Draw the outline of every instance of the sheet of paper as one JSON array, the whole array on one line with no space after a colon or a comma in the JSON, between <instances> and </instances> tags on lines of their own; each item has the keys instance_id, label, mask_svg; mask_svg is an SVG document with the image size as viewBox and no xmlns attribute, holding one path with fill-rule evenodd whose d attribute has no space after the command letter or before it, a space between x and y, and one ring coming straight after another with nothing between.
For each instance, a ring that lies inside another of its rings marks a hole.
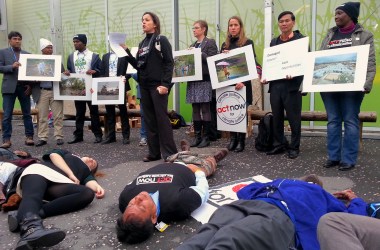
<instances>
[{"instance_id":1,"label":"sheet of paper","mask_svg":"<svg viewBox=\"0 0 380 250\"><path fill-rule=\"evenodd\" d=\"M127 56L127 54L125 50L120 46L120 44L124 44L126 40L127 35L123 33L120 33L114 32L109 34L109 41L111 49L113 50L118 57L123 57Z\"/></svg>"},{"instance_id":2,"label":"sheet of paper","mask_svg":"<svg viewBox=\"0 0 380 250\"><path fill-rule=\"evenodd\" d=\"M304 67L306 56L307 58L309 43L309 38L305 37L294 41L271 47L265 48L263 56L263 64L262 79L269 81L283 79L288 75L293 77L303 75L305 70Z\"/></svg>"}]
</instances>

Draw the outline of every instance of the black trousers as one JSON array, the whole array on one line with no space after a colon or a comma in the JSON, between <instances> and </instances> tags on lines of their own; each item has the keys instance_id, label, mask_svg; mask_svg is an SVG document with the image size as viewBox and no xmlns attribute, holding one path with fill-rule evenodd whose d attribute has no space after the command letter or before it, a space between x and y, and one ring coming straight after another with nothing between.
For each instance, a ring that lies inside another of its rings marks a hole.
<instances>
[{"instance_id":1,"label":"black trousers","mask_svg":"<svg viewBox=\"0 0 380 250\"><path fill-rule=\"evenodd\" d=\"M48 180L42 176L33 174L24 176L21 181L22 193L22 199L18 211L18 219L20 223L28 212L39 216L41 208L46 218L47 217L64 214L79 210L91 203L94 198L94 192L89 188L83 185L54 183ZM44 204L42 200L48 200L49 202Z\"/></svg>"},{"instance_id":2,"label":"black trousers","mask_svg":"<svg viewBox=\"0 0 380 250\"><path fill-rule=\"evenodd\" d=\"M99 115L98 106L96 105L91 105L91 101L74 101L76 110L76 128L74 132L73 131L74 136L79 138L83 138L83 132L85 119L86 107L86 103L89 108L90 112L91 122L91 129L93 133L96 137L102 137L103 134L101 128Z\"/></svg>"},{"instance_id":3,"label":"black trousers","mask_svg":"<svg viewBox=\"0 0 380 250\"><path fill-rule=\"evenodd\" d=\"M291 129L291 142L288 148L298 150L300 146L301 130L301 121L302 101L302 97L301 92L297 91L291 92L288 91L288 86L284 83L279 83L271 85L270 100L273 116L274 138L274 145L275 147L283 145L287 145L288 143L284 135L284 110L285 110Z\"/></svg>"},{"instance_id":4,"label":"black trousers","mask_svg":"<svg viewBox=\"0 0 380 250\"><path fill-rule=\"evenodd\" d=\"M107 138L115 138L116 136L115 130L116 120L116 113L115 109L116 105L105 105L106 111L107 120L108 132ZM120 115L122 132L123 138L125 138L129 139L130 137L130 130L129 119L127 111L127 106L124 104L119 104L118 107L120 111Z\"/></svg>"},{"instance_id":5,"label":"black trousers","mask_svg":"<svg viewBox=\"0 0 380 250\"><path fill-rule=\"evenodd\" d=\"M148 135L148 140L149 156L154 157L160 157L161 155L165 159L169 156L178 152L173 138L173 131L167 114L168 98L168 94L164 95L160 95L156 89L157 88L143 88L141 85L140 88L142 105L144 116L144 121L147 129Z\"/></svg>"},{"instance_id":6,"label":"black trousers","mask_svg":"<svg viewBox=\"0 0 380 250\"><path fill-rule=\"evenodd\" d=\"M243 250L262 249L281 250L288 249L294 245L295 231L294 225L288 216L277 207L266 202L255 200L239 200L219 207L211 217L208 223L204 224L194 236L175 249L180 250Z\"/></svg>"}]
</instances>

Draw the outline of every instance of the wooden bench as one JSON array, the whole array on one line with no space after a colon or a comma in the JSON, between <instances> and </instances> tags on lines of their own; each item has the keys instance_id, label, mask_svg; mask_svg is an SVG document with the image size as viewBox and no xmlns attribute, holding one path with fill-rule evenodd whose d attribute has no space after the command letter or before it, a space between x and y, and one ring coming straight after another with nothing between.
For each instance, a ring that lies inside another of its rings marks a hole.
<instances>
[{"instance_id":1,"label":"wooden bench","mask_svg":"<svg viewBox=\"0 0 380 250\"><path fill-rule=\"evenodd\" d=\"M2 109L0 109L0 130L2 130L2 123L4 112L4 110ZM31 115L35 115L37 120L37 124L39 119L38 116L38 109L31 109ZM22 115L22 111L19 109L14 109L13 111L13 115Z\"/></svg>"},{"instance_id":2,"label":"wooden bench","mask_svg":"<svg viewBox=\"0 0 380 250\"><path fill-rule=\"evenodd\" d=\"M107 121L106 110L105 108L99 108L99 117L102 117L104 122L104 134L107 135L108 133ZM127 109L128 116L129 118L134 117L141 117L140 110L138 109ZM120 116L120 110L117 108L115 108L115 116L116 118Z\"/></svg>"},{"instance_id":3,"label":"wooden bench","mask_svg":"<svg viewBox=\"0 0 380 250\"><path fill-rule=\"evenodd\" d=\"M316 111L303 111L301 114L301 120L304 121L327 121L327 114L326 112ZM376 122L377 120L377 113L373 111L367 111L365 112L360 112L359 115L360 126L359 124L360 132L360 143L362 143L363 123L364 122ZM249 134L252 134L253 120L259 120L267 113L271 111L254 110L250 109L249 108L247 112L248 120L248 126L251 131L246 132ZM285 120L287 119L285 114Z\"/></svg>"}]
</instances>

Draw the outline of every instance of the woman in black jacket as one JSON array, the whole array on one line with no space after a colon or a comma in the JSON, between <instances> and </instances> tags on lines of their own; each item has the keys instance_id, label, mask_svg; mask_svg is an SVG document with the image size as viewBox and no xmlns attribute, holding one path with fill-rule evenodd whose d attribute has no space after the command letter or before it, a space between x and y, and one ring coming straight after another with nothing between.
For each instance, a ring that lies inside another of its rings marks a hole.
<instances>
[{"instance_id":1,"label":"woman in black jacket","mask_svg":"<svg viewBox=\"0 0 380 250\"><path fill-rule=\"evenodd\" d=\"M172 128L167 115L168 96L172 85L173 61L172 48L167 38L160 34L160 21L157 15L151 12L145 12L142 17L142 28L146 36L140 43L136 58L132 56L128 48L125 49L129 55L129 62L138 70L138 81L140 85L141 98L144 118L148 133L148 144L149 152L147 156L143 158L143 162L155 161L164 158L164 160L171 155L177 153L177 149L174 141Z\"/></svg>"},{"instance_id":2,"label":"woman in black jacket","mask_svg":"<svg viewBox=\"0 0 380 250\"><path fill-rule=\"evenodd\" d=\"M256 56L254 48L254 44L252 40L246 37L244 27L241 18L237 16L234 16L229 19L228 23L228 27L226 41L222 43L221 50L222 53L227 53L231 50L249 45L252 45L254 55L257 69L259 75L261 75L261 67L256 60ZM230 142L228 148L230 151L241 152L245 149L245 141L246 133L230 132ZM253 97L252 94L252 88L251 81L246 81L235 84L235 90L241 90L245 85L246 89L246 97L247 107L252 104Z\"/></svg>"}]
</instances>

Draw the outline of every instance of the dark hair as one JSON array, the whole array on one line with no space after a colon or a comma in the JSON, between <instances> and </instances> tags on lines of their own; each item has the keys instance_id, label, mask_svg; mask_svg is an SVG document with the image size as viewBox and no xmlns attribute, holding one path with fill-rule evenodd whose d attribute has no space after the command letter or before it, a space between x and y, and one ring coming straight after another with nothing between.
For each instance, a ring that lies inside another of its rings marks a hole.
<instances>
[{"instance_id":1,"label":"dark hair","mask_svg":"<svg viewBox=\"0 0 380 250\"><path fill-rule=\"evenodd\" d=\"M208 30L208 25L206 21L204 20L198 20L196 21L195 21L193 25L195 25L197 23L202 27L200 28L205 28L205 30L204 35L207 36Z\"/></svg>"},{"instance_id":2,"label":"dark hair","mask_svg":"<svg viewBox=\"0 0 380 250\"><path fill-rule=\"evenodd\" d=\"M149 15L150 15L153 21L153 22L156 26L155 30L155 34L158 34L162 33L160 31L160 22L159 17L155 14L151 12L145 12L142 16L143 18L143 16L148 14Z\"/></svg>"},{"instance_id":3,"label":"dark hair","mask_svg":"<svg viewBox=\"0 0 380 250\"><path fill-rule=\"evenodd\" d=\"M22 36L20 32L16 31L11 31L8 35L8 39L10 40L14 37L20 37L22 40Z\"/></svg>"},{"instance_id":4,"label":"dark hair","mask_svg":"<svg viewBox=\"0 0 380 250\"><path fill-rule=\"evenodd\" d=\"M154 227L150 219L151 218L148 218L144 221L139 220L135 218L132 218L127 221L123 221L123 214L122 216L118 218L116 227L117 233L117 237L119 241L124 242L131 244L134 244L142 242L149 238L153 233L154 231Z\"/></svg>"},{"instance_id":5,"label":"dark hair","mask_svg":"<svg viewBox=\"0 0 380 250\"><path fill-rule=\"evenodd\" d=\"M291 20L294 21L295 21L295 17L293 13L294 12L289 11L285 11L281 13L280 13L278 17L278 21L284 16L289 14L290 16L291 14Z\"/></svg>"},{"instance_id":6,"label":"dark hair","mask_svg":"<svg viewBox=\"0 0 380 250\"><path fill-rule=\"evenodd\" d=\"M238 38L237 44L240 48L241 47L245 44L248 39L245 34L245 31L244 26L242 20L239 16L232 16L228 21L227 34L226 38L225 45L224 49L229 49L229 48L231 44L231 39L232 37L230 33L229 32L229 24L232 19L233 19L237 20L240 26L240 32Z\"/></svg>"},{"instance_id":7,"label":"dark hair","mask_svg":"<svg viewBox=\"0 0 380 250\"><path fill-rule=\"evenodd\" d=\"M96 163L96 167L91 170L91 172L94 176L95 175L98 169L99 164L97 160Z\"/></svg>"}]
</instances>

